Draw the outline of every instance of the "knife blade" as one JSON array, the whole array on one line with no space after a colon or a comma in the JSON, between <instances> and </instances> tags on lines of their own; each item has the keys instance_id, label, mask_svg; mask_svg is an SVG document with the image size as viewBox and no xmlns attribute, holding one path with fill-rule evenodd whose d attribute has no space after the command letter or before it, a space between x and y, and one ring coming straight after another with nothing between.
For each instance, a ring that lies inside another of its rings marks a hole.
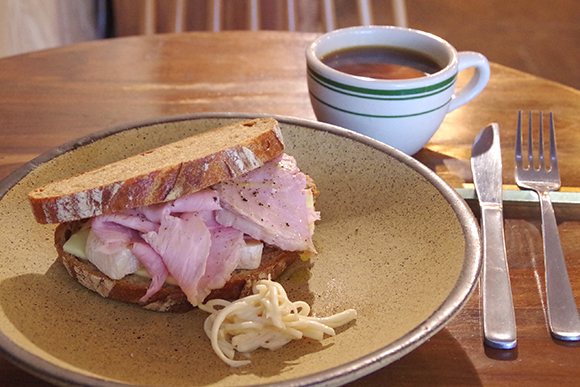
<instances>
[{"instance_id":1,"label":"knife blade","mask_svg":"<svg viewBox=\"0 0 580 387\"><path fill-rule=\"evenodd\" d=\"M483 323L484 343L493 348L506 349L513 349L517 344L517 339L514 309L506 255L503 213L502 190L502 167L499 128L497 124L493 123L482 130L476 138L472 146L471 163L474 184L481 210L481 228L483 243L483 262L480 286L482 299Z\"/></svg>"}]
</instances>

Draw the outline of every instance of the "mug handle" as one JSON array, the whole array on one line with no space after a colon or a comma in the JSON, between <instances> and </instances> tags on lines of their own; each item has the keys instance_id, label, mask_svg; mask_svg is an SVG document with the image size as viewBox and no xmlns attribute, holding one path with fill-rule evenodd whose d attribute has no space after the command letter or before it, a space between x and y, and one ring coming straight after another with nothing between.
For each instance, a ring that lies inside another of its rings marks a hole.
<instances>
[{"instance_id":1,"label":"mug handle","mask_svg":"<svg viewBox=\"0 0 580 387\"><path fill-rule=\"evenodd\" d=\"M480 53L474 52L458 52L458 73L470 67L475 67L475 72L472 78L467 85L457 92L452 98L448 112L450 112L467 103L480 93L484 89L488 82L490 77L490 66L486 57Z\"/></svg>"}]
</instances>

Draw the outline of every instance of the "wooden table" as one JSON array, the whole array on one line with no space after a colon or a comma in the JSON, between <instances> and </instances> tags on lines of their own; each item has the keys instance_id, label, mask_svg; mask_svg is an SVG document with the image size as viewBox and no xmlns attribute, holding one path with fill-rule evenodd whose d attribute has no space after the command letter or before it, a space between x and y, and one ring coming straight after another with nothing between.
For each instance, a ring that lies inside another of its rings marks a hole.
<instances>
[{"instance_id":1,"label":"wooden table","mask_svg":"<svg viewBox=\"0 0 580 387\"><path fill-rule=\"evenodd\" d=\"M67 141L104 128L155 117L200 112L221 111L270 113L314 119L306 87L304 49L316 35L278 32L224 32L136 37L94 42L7 58L0 60L0 179L41 153ZM485 386L566 386L580 384L580 347L550 339L543 310L544 286L539 210L535 205L518 210L508 208L506 215L506 240L516 312L519 343L517 349L510 351L491 350L482 345L479 300L477 291L463 310L448 326L419 348L395 363L352 384L358 386L480 385ZM491 122L499 123L501 130L505 184L513 184L513 151L517 110L540 110L555 113L562 182L566 187L580 187L580 91L492 63L492 76L486 90L472 102L449 115L430 143L415 156L455 187L471 182L469 158L472 142L479 130ZM559 207L560 234L576 299L580 300L580 220L573 207ZM49 386L0 358L0 384L4 386Z\"/></svg>"}]
</instances>

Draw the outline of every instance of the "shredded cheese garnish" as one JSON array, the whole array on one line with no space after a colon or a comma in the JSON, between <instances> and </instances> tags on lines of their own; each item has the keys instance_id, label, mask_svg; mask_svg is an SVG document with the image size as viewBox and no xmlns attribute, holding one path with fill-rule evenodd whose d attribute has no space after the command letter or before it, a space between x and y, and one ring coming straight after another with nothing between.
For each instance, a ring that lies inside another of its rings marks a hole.
<instances>
[{"instance_id":1,"label":"shredded cheese garnish","mask_svg":"<svg viewBox=\"0 0 580 387\"><path fill-rule=\"evenodd\" d=\"M234 360L235 352L248 353L260 347L276 350L294 339L299 339L306 337L321 341L325 334L333 336L335 333L334 328L344 325L356 318L356 311L352 308L329 317L316 317L310 316L310 306L304 301L290 302L282 285L269 279L257 281L253 288L253 294L233 302L219 299L211 300L198 307L211 314L204 323L204 329L216 354L226 363L233 367L237 367L250 364L250 360Z\"/></svg>"}]
</instances>

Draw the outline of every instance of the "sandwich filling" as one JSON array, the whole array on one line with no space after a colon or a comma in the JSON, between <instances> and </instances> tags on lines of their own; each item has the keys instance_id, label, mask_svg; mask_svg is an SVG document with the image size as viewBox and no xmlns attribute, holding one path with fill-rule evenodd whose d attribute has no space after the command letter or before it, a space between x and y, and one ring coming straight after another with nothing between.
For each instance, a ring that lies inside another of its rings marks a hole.
<instances>
[{"instance_id":1,"label":"sandwich filling","mask_svg":"<svg viewBox=\"0 0 580 387\"><path fill-rule=\"evenodd\" d=\"M112 279L120 279L129 274L138 273L144 269L152 279L149 287L141 302L145 302L160 289L168 279L172 279L183 291L192 305L199 305L213 289L218 289L224 286L236 268L256 268L260 263L262 242L287 251L316 252L312 240L314 222L319 219L319 213L314 210L312 192L308 187L307 177L299 170L293 157L282 154L260 167L233 180L223 182L190 195L168 202L95 217L77 234L73 235L63 247L65 251L81 258L86 258ZM83 241L79 249L79 240Z\"/></svg>"}]
</instances>

